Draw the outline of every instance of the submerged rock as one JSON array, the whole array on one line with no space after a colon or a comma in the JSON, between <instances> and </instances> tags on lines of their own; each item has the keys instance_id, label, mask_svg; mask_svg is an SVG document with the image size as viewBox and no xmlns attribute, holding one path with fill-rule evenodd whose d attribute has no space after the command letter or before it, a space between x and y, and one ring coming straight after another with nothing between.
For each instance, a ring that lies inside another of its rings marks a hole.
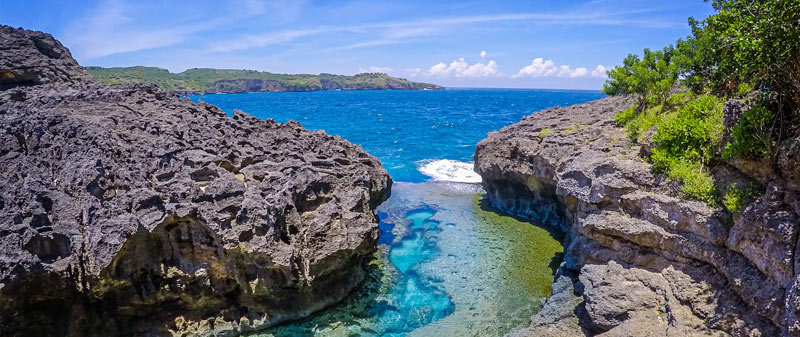
<instances>
[{"instance_id":1,"label":"submerged rock","mask_svg":"<svg viewBox=\"0 0 800 337\"><path fill-rule=\"evenodd\" d=\"M766 182L766 193L732 218L720 209L700 202L681 199L674 183L650 172L650 165L638 156L646 150L628 143L624 130L613 123L614 115L632 103L621 97L610 97L584 104L546 109L524 118L521 122L492 133L476 147L475 170L482 176L487 199L496 207L561 228L567 234L565 258L559 275L576 273L575 287L555 285L553 296L533 321L532 327L515 332L513 336L536 336L551 333L614 336L796 336L800 330L796 247L798 238L798 193L793 169L797 161L797 151L787 143L779 161L780 174L765 175L721 165L711 174L728 180L755 179ZM728 105L726 113L737 113L742 107ZM570 292L580 299L573 301ZM559 307L572 306L572 311Z\"/></svg>"},{"instance_id":2,"label":"submerged rock","mask_svg":"<svg viewBox=\"0 0 800 337\"><path fill-rule=\"evenodd\" d=\"M306 316L341 299L363 279L363 264L375 252L378 233L376 207L389 197L391 180L377 159L339 137L305 130L296 121L283 124L257 119L237 110L231 118L215 106L190 101L152 86L112 87L92 81L61 45L47 34L2 26L0 30L0 69L6 88L0 94L0 231L0 335L71 335L76 336L161 335L204 335L214 332L235 334ZM19 64L32 65L35 71L19 72Z\"/></svg>"}]
</instances>

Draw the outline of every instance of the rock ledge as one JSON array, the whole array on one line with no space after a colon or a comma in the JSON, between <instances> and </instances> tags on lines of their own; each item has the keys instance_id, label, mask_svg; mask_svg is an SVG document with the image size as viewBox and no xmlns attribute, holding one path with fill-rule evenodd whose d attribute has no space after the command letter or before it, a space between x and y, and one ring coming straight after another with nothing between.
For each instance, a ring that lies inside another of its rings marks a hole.
<instances>
[{"instance_id":1,"label":"rock ledge","mask_svg":"<svg viewBox=\"0 0 800 337\"><path fill-rule=\"evenodd\" d=\"M231 335L306 316L341 299L363 279L363 263L372 257L378 237L376 206L388 198L392 181L377 159L341 138L303 129L297 122L282 124L269 120L260 120L238 111L231 117L213 105L192 102L152 86L112 87L93 81L60 44L47 34L2 26L0 30L0 72L4 90L0 91L0 185L0 335L69 335L73 336L170 335L205 335L219 332Z\"/></svg>"},{"instance_id":2,"label":"rock ledge","mask_svg":"<svg viewBox=\"0 0 800 337\"><path fill-rule=\"evenodd\" d=\"M638 156L644 149L628 144L624 130L613 124L615 114L631 105L625 98L611 97L579 105L546 109L524 118L521 122L492 133L477 145L475 169L482 177L487 199L498 208L558 227L567 233L565 256L552 297L528 328L515 332L514 336L574 335L632 336L800 336L797 261L796 253L800 193L793 184L786 184L779 173L765 183L766 193L733 218L733 227L723 225L728 214L702 203L679 198L675 185L651 173L650 166ZM747 173L722 164L714 173L719 181L749 180ZM798 158L786 158L782 162L795 163ZM725 113L735 113L732 102Z\"/></svg>"}]
</instances>

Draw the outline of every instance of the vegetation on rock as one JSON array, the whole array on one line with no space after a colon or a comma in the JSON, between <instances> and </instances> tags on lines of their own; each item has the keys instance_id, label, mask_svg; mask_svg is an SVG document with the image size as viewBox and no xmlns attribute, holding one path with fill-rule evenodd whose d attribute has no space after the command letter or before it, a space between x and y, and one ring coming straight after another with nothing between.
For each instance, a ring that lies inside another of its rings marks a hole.
<instances>
[{"instance_id":1,"label":"vegetation on rock","mask_svg":"<svg viewBox=\"0 0 800 337\"><path fill-rule=\"evenodd\" d=\"M738 184L734 184L727 189L723 198L723 204L730 212L741 213L744 209L746 202L758 196L763 189L756 184L750 183L741 185Z\"/></svg>"},{"instance_id":2,"label":"vegetation on rock","mask_svg":"<svg viewBox=\"0 0 800 337\"><path fill-rule=\"evenodd\" d=\"M642 58L632 54L625 58L622 65L610 70L603 91L610 95L632 95L637 98L637 104L615 116L615 122L625 128L632 143L647 143L648 133L655 128L652 155L653 169L681 182L685 196L705 201L730 203L738 197L732 194L722 197L711 176L711 168L717 164L742 158L761 159L772 166L776 165L778 144L800 134L800 50L800 2L789 0L713 0L712 5L718 12L702 21L689 18L692 35L658 51L644 50ZM730 98L745 96L757 98L757 103L746 110L731 128L729 137L723 138L723 103ZM680 86L678 94L668 95Z\"/></svg>"},{"instance_id":3,"label":"vegetation on rock","mask_svg":"<svg viewBox=\"0 0 800 337\"><path fill-rule=\"evenodd\" d=\"M144 67L140 66L107 68L91 66L87 70L99 81L111 84L153 83L165 90L176 92L197 93L244 92L255 91L295 91L373 89L440 89L441 87L432 84L413 82L403 79L392 77L382 73L363 73L352 76L337 75L324 73L319 75L305 74L279 74L249 70L194 68L180 73L172 73L165 69L154 67ZM256 85L245 82L249 80L256 81Z\"/></svg>"}]
</instances>

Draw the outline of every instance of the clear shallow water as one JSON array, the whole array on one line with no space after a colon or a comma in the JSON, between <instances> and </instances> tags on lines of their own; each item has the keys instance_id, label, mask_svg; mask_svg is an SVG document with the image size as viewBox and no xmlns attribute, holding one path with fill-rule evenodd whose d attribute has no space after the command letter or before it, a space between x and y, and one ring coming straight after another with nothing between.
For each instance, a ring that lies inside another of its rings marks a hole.
<instances>
[{"instance_id":1,"label":"clear shallow water","mask_svg":"<svg viewBox=\"0 0 800 337\"><path fill-rule=\"evenodd\" d=\"M487 210L481 202L479 185L443 183L396 183L391 199L379 207L381 236L380 252L371 267L370 276L363 287L357 290L343 302L305 320L276 327L258 335L279 337L302 336L501 336L515 328L525 326L549 294L554 270L560 262L561 247L558 236L544 228Z\"/></svg>"},{"instance_id":2,"label":"clear shallow water","mask_svg":"<svg viewBox=\"0 0 800 337\"><path fill-rule=\"evenodd\" d=\"M330 134L339 135L377 156L395 181L390 199L379 207L381 238L375 260L370 264L367 280L345 300L307 319L282 325L263 332L258 336L500 336L527 323L549 294L554 271L560 261L562 249L556 231L494 212L481 202L480 176L470 170L475 145L491 131L514 123L533 112L552 106L576 104L603 97L599 92L579 91L469 89L436 91L326 91L299 93L263 93L190 96L194 100L202 100L219 106L228 113L237 108L259 118L272 118L279 122L300 121L305 128L326 130Z\"/></svg>"},{"instance_id":3,"label":"clear shallow water","mask_svg":"<svg viewBox=\"0 0 800 337\"><path fill-rule=\"evenodd\" d=\"M218 106L229 113L236 109L242 110L256 117L264 119L271 118L279 122L297 121L309 129L321 129L331 134L340 136L362 147L380 160L395 181L410 182L422 182L431 179L419 171L419 167L434 160L447 159L471 163L476 144L492 131L517 122L523 117L549 107L571 105L605 97L598 91L483 89L449 89L433 91L330 91L197 95L189 96L194 100L201 100Z\"/></svg>"}]
</instances>

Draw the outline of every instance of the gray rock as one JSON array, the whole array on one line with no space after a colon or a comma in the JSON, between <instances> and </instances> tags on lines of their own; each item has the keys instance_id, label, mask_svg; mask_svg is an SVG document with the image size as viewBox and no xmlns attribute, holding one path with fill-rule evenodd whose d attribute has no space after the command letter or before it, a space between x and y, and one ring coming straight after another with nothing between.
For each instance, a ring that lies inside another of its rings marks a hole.
<instances>
[{"instance_id":1,"label":"gray rock","mask_svg":"<svg viewBox=\"0 0 800 337\"><path fill-rule=\"evenodd\" d=\"M539 312L532 318L532 322L530 326L522 329L516 330L508 334L509 337L533 337L540 336L563 337L590 336L593 334L585 328L581 327L580 323L581 319L585 319L583 314L585 310L583 306L584 301L582 296L576 293L573 281L570 277L561 275L557 278L552 287L552 296L548 298L545 304Z\"/></svg>"},{"instance_id":2,"label":"gray rock","mask_svg":"<svg viewBox=\"0 0 800 337\"><path fill-rule=\"evenodd\" d=\"M796 138L785 141L782 145L779 152L778 165L782 177L786 182L789 188L796 190L800 190L800 138Z\"/></svg>"},{"instance_id":3,"label":"gray rock","mask_svg":"<svg viewBox=\"0 0 800 337\"><path fill-rule=\"evenodd\" d=\"M776 282L780 284L788 284L794 277L794 252L798 236L798 220L792 208L784 203L785 187L780 181L769 184L765 195L746 209L741 216L737 218L728 238L727 245L731 250L741 253L756 265L764 274L768 275Z\"/></svg>"},{"instance_id":4,"label":"gray rock","mask_svg":"<svg viewBox=\"0 0 800 337\"><path fill-rule=\"evenodd\" d=\"M611 97L583 104L547 109L524 118L518 123L491 134L476 147L475 170L482 176L487 199L496 207L561 228L566 232L565 267L578 272L587 318L578 322L583 329L606 336L693 335L772 336L788 332L788 327L796 326L796 303L800 303L791 287L796 281L797 215L790 211L798 204L797 192L774 175L743 172L724 165L714 173L726 181L748 181L747 175L771 183L774 188L735 218L731 230L723 225L726 215L720 208L681 198L677 185L651 173L650 165L638 156L649 151L628 143L624 130L613 123L613 116L631 103L623 97ZM540 318L530 331L559 331L564 320ZM725 110L740 111L741 105L729 104ZM660 318L656 309L656 299L663 307Z\"/></svg>"},{"instance_id":5,"label":"gray rock","mask_svg":"<svg viewBox=\"0 0 800 337\"><path fill-rule=\"evenodd\" d=\"M86 70L75 62L67 48L49 34L41 32L32 31L0 25L0 89L21 85L63 82L73 83L89 81L91 77Z\"/></svg>"},{"instance_id":6,"label":"gray rock","mask_svg":"<svg viewBox=\"0 0 800 337\"><path fill-rule=\"evenodd\" d=\"M377 159L342 138L305 130L296 121L284 124L258 119L236 110L231 118L217 107L184 99L151 86L109 87L68 73L79 66L55 39L43 47L34 43L22 44L12 52L0 51L3 61L25 52L31 64L44 64L33 83L0 91L0 185L0 318L0 335L167 335L170 328L177 335L203 334L221 330L235 334L302 317L340 300L363 279L363 264L373 256L378 236L376 207L389 197L391 180ZM4 27L2 41L24 41L49 35ZM60 55L57 63L39 59L49 54ZM4 63L3 73L15 71Z\"/></svg>"}]
</instances>

